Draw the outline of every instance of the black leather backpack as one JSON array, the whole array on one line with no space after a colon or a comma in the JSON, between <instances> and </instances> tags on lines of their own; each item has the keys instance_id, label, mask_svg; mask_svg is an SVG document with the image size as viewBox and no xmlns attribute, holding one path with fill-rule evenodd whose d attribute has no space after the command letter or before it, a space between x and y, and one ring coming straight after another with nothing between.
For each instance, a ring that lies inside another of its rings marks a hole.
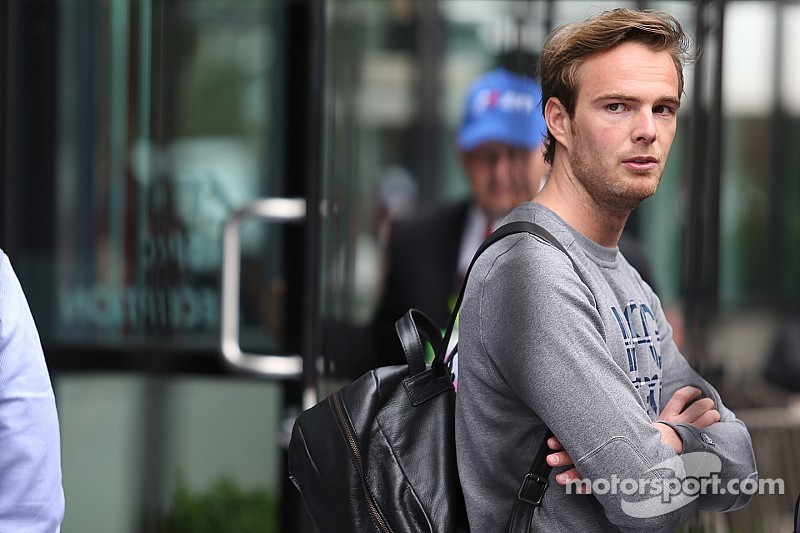
<instances>
[{"instance_id":1,"label":"black leather backpack","mask_svg":"<svg viewBox=\"0 0 800 533\"><path fill-rule=\"evenodd\" d=\"M412 309L397 321L396 327L408 364L384 367L370 371L300 415L294 425L289 447L289 469L292 481L300 491L306 507L317 529L322 532L446 532L467 531L464 503L456 467L455 436L455 391L449 361L453 354L446 354L466 285L466 277L445 334L423 313ZM546 461L548 433L535 455L531 468L524 476L506 530L527 531L534 511L544 497L550 471ZM541 237L569 255L560 243L543 228L529 222L515 222L501 227L487 238L476 253L467 271L468 275L476 259L489 245L510 234L528 232ZM433 362L426 366L424 339L436 349Z\"/></svg>"}]
</instances>

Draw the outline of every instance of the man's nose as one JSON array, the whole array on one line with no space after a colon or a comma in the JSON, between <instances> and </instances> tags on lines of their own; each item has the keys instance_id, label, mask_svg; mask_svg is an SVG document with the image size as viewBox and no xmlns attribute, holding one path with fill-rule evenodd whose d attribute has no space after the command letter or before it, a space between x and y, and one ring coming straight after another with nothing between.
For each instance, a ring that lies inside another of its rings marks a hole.
<instances>
[{"instance_id":1,"label":"man's nose","mask_svg":"<svg viewBox=\"0 0 800 533\"><path fill-rule=\"evenodd\" d=\"M493 154L490 160L492 168L495 174L502 175L508 172L510 168L512 160L512 156L510 152L505 150L499 150Z\"/></svg>"},{"instance_id":2,"label":"man's nose","mask_svg":"<svg viewBox=\"0 0 800 533\"><path fill-rule=\"evenodd\" d=\"M657 133L656 129L655 116L650 110L644 111L637 115L637 121L633 132L634 142L638 142L651 143L655 142Z\"/></svg>"}]
</instances>

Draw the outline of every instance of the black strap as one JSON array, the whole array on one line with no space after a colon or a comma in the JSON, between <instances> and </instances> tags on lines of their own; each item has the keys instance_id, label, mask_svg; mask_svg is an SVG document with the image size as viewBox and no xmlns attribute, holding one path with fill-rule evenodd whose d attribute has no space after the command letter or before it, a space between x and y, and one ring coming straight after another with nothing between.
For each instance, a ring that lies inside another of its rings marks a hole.
<instances>
[{"instance_id":1,"label":"black strap","mask_svg":"<svg viewBox=\"0 0 800 533\"><path fill-rule=\"evenodd\" d=\"M555 435L548 429L533 461L527 473L523 479L521 486L518 492L518 499L535 507L539 505L548 485L548 479L552 467L546 463L546 457L549 451L548 440Z\"/></svg>"},{"instance_id":2,"label":"black strap","mask_svg":"<svg viewBox=\"0 0 800 533\"><path fill-rule=\"evenodd\" d=\"M800 494L795 505L795 526L794 533L800 533Z\"/></svg>"},{"instance_id":3,"label":"black strap","mask_svg":"<svg viewBox=\"0 0 800 533\"><path fill-rule=\"evenodd\" d=\"M585 280L578 269L574 260L559 241L549 232L537 224L525 221L507 223L499 227L489 236L483 242L474 255L466 271L463 282L448 323L447 329L439 346L434 361L438 362L445 362L446 353L465 292L469 275L479 256L490 246L506 236L519 233L529 233L543 239L567 255L571 262L575 271L585 284Z\"/></svg>"},{"instance_id":4,"label":"black strap","mask_svg":"<svg viewBox=\"0 0 800 533\"><path fill-rule=\"evenodd\" d=\"M541 503L548 486L548 481L551 468L546 462L549 449L547 442L549 438L553 436L552 432L548 429L528 472L524 477L511 511L506 528L506 533L527 533L531 531L533 517L536 509Z\"/></svg>"},{"instance_id":5,"label":"black strap","mask_svg":"<svg viewBox=\"0 0 800 533\"><path fill-rule=\"evenodd\" d=\"M548 480L551 468L546 462L549 449L547 442L553 434L548 428L543 440L531 465L523 479L514 504L508 527L509 532L517 530L521 526L525 532L529 526L533 511L540 505L548 485ZM555 247L567 256L572 264L573 268L585 285L586 282L572 257L558 240L549 232L537 224L525 221L519 221L503 225L486 238L474 255L466 272L445 333L437 351L434 362L446 362L447 350L464 296L469 275L478 257L490 246L499 240L510 235L520 233L529 233L539 237Z\"/></svg>"},{"instance_id":6,"label":"black strap","mask_svg":"<svg viewBox=\"0 0 800 533\"><path fill-rule=\"evenodd\" d=\"M437 348L441 341L441 335L439 330L423 312L412 308L407 311L395 324L395 328L405 353L409 369L409 375L413 377L426 371L425 358L425 348L419 333L433 346Z\"/></svg>"}]
</instances>

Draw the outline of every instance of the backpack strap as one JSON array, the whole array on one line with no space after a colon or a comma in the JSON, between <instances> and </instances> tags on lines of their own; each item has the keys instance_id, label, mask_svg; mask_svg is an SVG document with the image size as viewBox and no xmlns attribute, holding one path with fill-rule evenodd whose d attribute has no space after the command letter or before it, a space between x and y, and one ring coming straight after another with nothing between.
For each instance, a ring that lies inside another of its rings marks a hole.
<instances>
[{"instance_id":1,"label":"backpack strap","mask_svg":"<svg viewBox=\"0 0 800 533\"><path fill-rule=\"evenodd\" d=\"M466 271L462 285L449 320L447 328L435 356L434 362L446 362L447 350L464 296L469 275L479 256L494 243L507 236L520 233L529 233L539 237L563 252L569 259L582 282L586 285L586 281L578 268L574 260L561 243L548 231L537 224L526 221L518 221L502 225L486 238L475 253Z\"/></svg>"},{"instance_id":2,"label":"backpack strap","mask_svg":"<svg viewBox=\"0 0 800 533\"><path fill-rule=\"evenodd\" d=\"M513 533L517 531L528 531L534 511L541 503L549 483L549 475L552 468L546 462L549 448L547 442L553 434L548 427L546 434L528 471L524 477L513 505L507 529L507 533Z\"/></svg>"},{"instance_id":3,"label":"backpack strap","mask_svg":"<svg viewBox=\"0 0 800 533\"><path fill-rule=\"evenodd\" d=\"M426 370L425 357L425 348L423 340L427 340L433 347L437 347L441 342L441 333L429 317L419 310L412 308L402 317L396 321L395 328L404 351L409 369L409 375L413 377L422 373Z\"/></svg>"},{"instance_id":4,"label":"backpack strap","mask_svg":"<svg viewBox=\"0 0 800 533\"><path fill-rule=\"evenodd\" d=\"M558 240L547 230L535 223L524 221L519 221L506 224L500 227L487 237L475 253L465 274L463 283L454 307L444 336L437 350L434 362L447 362L447 350L464 296L469 275L479 256L494 243L507 236L519 233L528 233L539 237L559 250L568 257L575 271L583 283L587 283L572 257ZM508 531L512 533L514 529L529 523L533 512L540 505L547 488L549 475L552 468L545 462L548 451L547 440L555 435L548 428L534 459L522 482L515 501L509 521Z\"/></svg>"}]
</instances>

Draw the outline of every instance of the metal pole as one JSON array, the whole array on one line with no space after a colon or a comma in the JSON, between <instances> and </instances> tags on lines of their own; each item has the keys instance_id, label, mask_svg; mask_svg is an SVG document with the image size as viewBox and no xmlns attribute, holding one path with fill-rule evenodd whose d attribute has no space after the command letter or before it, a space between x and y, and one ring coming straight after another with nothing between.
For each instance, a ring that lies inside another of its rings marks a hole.
<instances>
[{"instance_id":1,"label":"metal pole","mask_svg":"<svg viewBox=\"0 0 800 533\"><path fill-rule=\"evenodd\" d=\"M705 105L705 73L707 56L702 54L695 65L692 113L692 131L687 158L689 170L685 186L686 196L686 224L683 228L682 269L682 285L684 296L684 313L686 332L686 357L692 363L696 354L700 352L699 339L700 322L703 315L700 308L704 300L702 292L702 257L704 225L702 215L703 206L702 202L703 186L706 178L704 145L707 135L707 113ZM695 38L698 48L702 49L706 43L707 26L706 21L707 0L697 0L695 14L696 25Z\"/></svg>"},{"instance_id":2,"label":"metal pole","mask_svg":"<svg viewBox=\"0 0 800 533\"><path fill-rule=\"evenodd\" d=\"M442 87L441 78L442 18L440 12L439 0L428 0L416 3L418 18L415 31L416 63L418 67L418 81L417 92L419 99L415 128L417 132L416 137L416 158L415 173L421 185L420 199L434 199L439 197L438 190L441 184L440 143L440 133L442 126L439 97Z\"/></svg>"}]
</instances>

